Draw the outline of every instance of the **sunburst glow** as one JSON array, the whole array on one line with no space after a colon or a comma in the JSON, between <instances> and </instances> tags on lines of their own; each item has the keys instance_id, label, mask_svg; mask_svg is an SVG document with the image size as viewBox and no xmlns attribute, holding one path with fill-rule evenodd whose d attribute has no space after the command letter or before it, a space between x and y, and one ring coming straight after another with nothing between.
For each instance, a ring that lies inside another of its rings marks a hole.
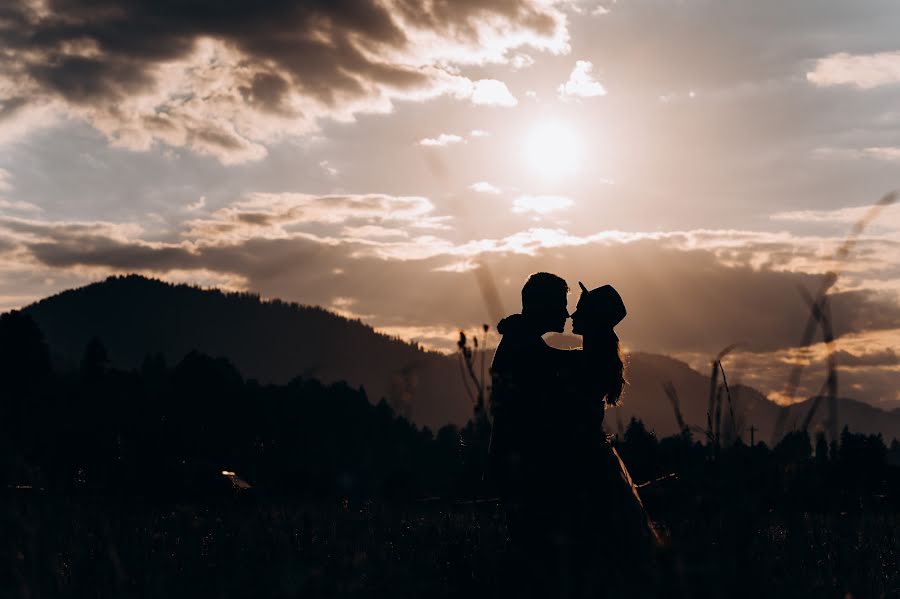
<instances>
[{"instance_id":1,"label":"sunburst glow","mask_svg":"<svg viewBox=\"0 0 900 599\"><path fill-rule=\"evenodd\" d=\"M580 138L574 128L567 122L556 120L548 120L539 123L528 132L524 146L526 162L529 169L543 178L550 179L557 179L574 174L579 165L582 151Z\"/></svg>"}]
</instances>

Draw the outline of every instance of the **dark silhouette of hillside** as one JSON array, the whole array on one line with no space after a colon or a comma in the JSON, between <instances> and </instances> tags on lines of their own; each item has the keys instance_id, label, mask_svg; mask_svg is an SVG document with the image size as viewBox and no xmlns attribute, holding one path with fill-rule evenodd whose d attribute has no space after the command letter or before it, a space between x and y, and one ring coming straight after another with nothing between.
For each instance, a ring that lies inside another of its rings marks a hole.
<instances>
[{"instance_id":1,"label":"dark silhouette of hillside","mask_svg":"<svg viewBox=\"0 0 900 599\"><path fill-rule=\"evenodd\" d=\"M435 430L448 423L462 425L472 416L472 405L464 390L457 357L426 351L419 346L378 333L372 327L318 308L275 300L267 301L252 293L226 293L130 275L117 277L49 297L25 308L43 332L58 371L78 371L87 345L94 337L101 341L110 359L110 366L124 369L139 368L147 355L161 354L168 364L176 364L191 351L228 358L243 376L264 383L284 384L298 375L328 383L345 381L352 387L364 387L373 404L384 398L396 412ZM662 385L670 381L677 391L686 424L701 427L706 423L708 377L690 368L687 364L666 356L636 352L628 360L630 384L621 406L608 413L605 426L612 432L635 416L662 437L678 433L678 425ZM750 441L749 427L753 425L755 440L770 441L778 407L753 388L737 385L732 388L738 422L745 443ZM880 434L887 440L900 437L900 408L889 412L848 398L839 400L840 425L861 433ZM787 423L801 423L809 408L809 400L792 407ZM578 339L561 335L547 340L558 347L573 347ZM820 410L810 424L811 434L822 429L826 411Z\"/></svg>"},{"instance_id":2,"label":"dark silhouette of hillside","mask_svg":"<svg viewBox=\"0 0 900 599\"><path fill-rule=\"evenodd\" d=\"M357 320L346 319L324 309L274 300L266 301L251 293L226 293L129 275L62 292L24 308L43 331L58 370L75 370L87 344L94 336L102 341L116 368L138 368L147 354L161 354L168 363L176 363L191 351L229 358L244 377L266 383L283 384L298 375L328 383L344 381L354 387L363 386L373 403L383 398L399 413L436 429L447 422L464 423L472 412L465 395L455 358L423 350L416 345L375 332L373 328Z\"/></svg>"},{"instance_id":3,"label":"dark silhouette of hillside","mask_svg":"<svg viewBox=\"0 0 900 599\"><path fill-rule=\"evenodd\" d=\"M664 435L673 434L677 427L671 406L661 393L660 381L671 380L678 390L686 423L701 426L706 422L706 398L708 394L708 378L689 368L685 363L663 356L647 354L633 354L631 363L632 391L630 402L623 402L622 420L626 421L633 416L641 417L650 428L654 428ZM750 441L749 426L755 427L755 441L771 442L778 407L754 388L736 384L731 390L735 404L736 416L745 443ZM864 402L840 397L838 410L841 427L847 426L851 431L882 435L888 441L900 437L900 413L882 410ZM800 428L814 398L810 398L791 407L788 418L788 431ZM819 409L808 426L810 434L826 430L827 410ZM647 400L655 391L658 397L651 408Z\"/></svg>"}]
</instances>

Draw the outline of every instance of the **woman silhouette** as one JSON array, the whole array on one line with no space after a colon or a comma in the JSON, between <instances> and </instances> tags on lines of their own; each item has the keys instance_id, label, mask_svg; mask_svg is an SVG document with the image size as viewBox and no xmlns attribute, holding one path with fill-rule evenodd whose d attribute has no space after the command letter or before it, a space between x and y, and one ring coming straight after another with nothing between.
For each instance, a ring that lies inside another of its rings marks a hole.
<instances>
[{"instance_id":1,"label":"woman silhouette","mask_svg":"<svg viewBox=\"0 0 900 599\"><path fill-rule=\"evenodd\" d=\"M568 375L575 403L573 426L572 495L575 503L572 518L574 550L580 595L587 596L600 592L614 596L624 593L629 596L651 583L653 548L659 541L645 512L637 490L623 462L603 431L602 426L605 408L619 404L625 384L624 367L618 338L613 329L627 314L622 298L612 286L605 285L590 291L580 281L581 294L576 310L572 315L574 333L583 335L583 351L572 354L578 357Z\"/></svg>"}]
</instances>

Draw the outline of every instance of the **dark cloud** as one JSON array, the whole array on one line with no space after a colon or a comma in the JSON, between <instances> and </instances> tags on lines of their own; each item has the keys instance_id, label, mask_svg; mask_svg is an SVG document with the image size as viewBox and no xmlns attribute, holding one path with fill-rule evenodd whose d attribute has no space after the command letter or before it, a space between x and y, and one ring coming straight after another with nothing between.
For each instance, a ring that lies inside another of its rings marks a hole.
<instances>
[{"instance_id":1,"label":"dark cloud","mask_svg":"<svg viewBox=\"0 0 900 599\"><path fill-rule=\"evenodd\" d=\"M205 217L192 220L187 223L189 229L185 234L188 238L216 243L223 240L223 236L239 237L248 239L255 237L286 237L290 231L315 223L333 225L346 223L369 224L399 223L420 228L432 228L447 227L443 223L448 217L433 216L434 205L424 197L400 197L381 194L316 196L305 194L289 194L252 194L246 199L236 202Z\"/></svg>"},{"instance_id":2,"label":"dark cloud","mask_svg":"<svg viewBox=\"0 0 900 599\"><path fill-rule=\"evenodd\" d=\"M76 266L101 266L121 270L146 270L158 272L192 269L197 262L196 257L184 248L166 246L160 247L134 244L104 237L91 236L79 239L53 242L37 242L29 245L29 249L38 261L47 266L64 269Z\"/></svg>"},{"instance_id":3,"label":"dark cloud","mask_svg":"<svg viewBox=\"0 0 900 599\"><path fill-rule=\"evenodd\" d=\"M477 22L484 17L499 16L514 22L523 23L527 27L543 35L550 36L559 25L558 21L537 4L520 2L513 0L505 0L490 2L483 2L468 0L437 0L429 3L429 10L424 10L421 0L401 0L395 4L401 11L405 18L421 27L447 32L456 31L469 38L476 39L478 35Z\"/></svg>"},{"instance_id":4,"label":"dark cloud","mask_svg":"<svg viewBox=\"0 0 900 599\"><path fill-rule=\"evenodd\" d=\"M195 141L217 147L227 151L230 150L239 150L244 147L245 143L241 138L237 136L213 127L200 127L191 131L189 138L191 141Z\"/></svg>"},{"instance_id":5,"label":"dark cloud","mask_svg":"<svg viewBox=\"0 0 900 599\"><path fill-rule=\"evenodd\" d=\"M261 72L254 75L250 85L240 88L245 100L265 110L279 112L283 110L282 102L290 87L287 80L277 74Z\"/></svg>"},{"instance_id":6,"label":"dark cloud","mask_svg":"<svg viewBox=\"0 0 900 599\"><path fill-rule=\"evenodd\" d=\"M900 359L894 350L889 348L881 351L876 351L860 354L854 354L844 350L840 350L835 353L835 357L839 365L853 367L876 367L885 366L896 367L900 366Z\"/></svg>"},{"instance_id":7,"label":"dark cloud","mask_svg":"<svg viewBox=\"0 0 900 599\"><path fill-rule=\"evenodd\" d=\"M243 159L260 157L259 150L248 152L248 143L268 136L247 123L242 135L217 132L227 128L215 118L215 109L240 112L246 122L267 114L293 119L296 131L309 130L320 116L345 116L361 110L386 110L392 97L428 97L439 93L472 94L471 83L446 67L450 64L502 59L509 48L525 44L561 50L565 48L565 18L552 4L536 0L490 0L483 2L396 2L389 0L272 0L258 3L209 0L48 0L44 5L26 0L6 1L0 21L0 43L5 51L0 73L7 89L25 89L34 104L60 98L71 107L90 108L90 113L78 113L118 142L140 148L156 138L173 145L188 145L219 156L243 152ZM133 129L160 115L181 127L179 134L161 135L158 128L136 133ZM148 95L148 100L130 105L122 101ZM17 98L0 98L6 112ZM210 104L207 113L199 102Z\"/></svg>"},{"instance_id":8,"label":"dark cloud","mask_svg":"<svg viewBox=\"0 0 900 599\"><path fill-rule=\"evenodd\" d=\"M106 59L102 60L83 57L66 57L52 64L43 64L29 65L28 72L37 82L46 88L61 95L71 102L82 104L90 104L97 101L115 101L148 86L152 83L152 78L141 70L141 65L123 61Z\"/></svg>"},{"instance_id":9,"label":"dark cloud","mask_svg":"<svg viewBox=\"0 0 900 599\"><path fill-rule=\"evenodd\" d=\"M0 98L0 122L6 119L13 117L18 110L26 106L28 102L28 98L21 96L14 96L6 98Z\"/></svg>"},{"instance_id":10,"label":"dark cloud","mask_svg":"<svg viewBox=\"0 0 900 599\"><path fill-rule=\"evenodd\" d=\"M123 270L129 269L163 271L189 268L195 258L188 247L171 244L151 244L138 239L139 230L132 226L106 223L56 223L21 219L1 218L0 230L5 229L11 233L10 237L18 248L26 248L38 263L56 269L64 270L79 266L95 266Z\"/></svg>"},{"instance_id":11,"label":"dark cloud","mask_svg":"<svg viewBox=\"0 0 900 599\"><path fill-rule=\"evenodd\" d=\"M110 82L122 63L129 62L133 76L151 82L150 69L157 63L173 60L189 54L197 37L208 36L226 41L246 53L249 61L262 65L269 60L283 68L297 86L319 94L320 99L333 100L333 90L364 92L354 77L378 81L384 78L396 82L384 66L364 58L353 38L358 35L368 45L401 48L407 43L405 35L382 6L370 0L346 2L306 2L276 1L261 3L224 3L212 1L171 2L165 1L106 1L92 2L57 0L49 3L52 16L39 19L28 18L24 9L18 23L25 30L15 35L3 32L7 43L45 52L44 64L36 66L53 89L65 98L78 101L84 99L84 90L95 92L89 99L115 99ZM92 59L65 58L66 42L83 44L87 40L94 42L98 56Z\"/></svg>"}]
</instances>

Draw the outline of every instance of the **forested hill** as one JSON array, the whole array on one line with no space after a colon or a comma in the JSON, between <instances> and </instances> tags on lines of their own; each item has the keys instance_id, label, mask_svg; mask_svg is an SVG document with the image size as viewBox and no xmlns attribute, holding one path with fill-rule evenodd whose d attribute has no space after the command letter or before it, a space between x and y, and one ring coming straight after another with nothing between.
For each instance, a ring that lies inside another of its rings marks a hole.
<instances>
[{"instance_id":1,"label":"forested hill","mask_svg":"<svg viewBox=\"0 0 900 599\"><path fill-rule=\"evenodd\" d=\"M329 383L343 380L354 386L364 386L372 402L384 397L395 410L420 424L436 427L449 422L462 423L472 414L454 357L424 351L415 345L379 333L360 321L347 319L324 309L273 300L261 300L256 294L219 292L132 275L110 279L49 297L24 308L40 327L49 346L57 370L76 369L87 344L94 336L100 339L114 368L138 368L148 354L161 353L169 364L176 363L192 350L230 359L244 376L265 383L284 383L299 375Z\"/></svg>"},{"instance_id":2,"label":"forested hill","mask_svg":"<svg viewBox=\"0 0 900 599\"><path fill-rule=\"evenodd\" d=\"M259 299L258 295L207 290L130 275L117 277L49 297L25 308L44 333L58 371L77 369L89 340L99 337L114 367L138 368L148 354L161 353L169 364L175 364L192 350L229 359L245 377L282 385L298 375L327 383L345 381L353 387L364 386L373 404L383 398L398 412L418 424L436 430L446 423L462 424L472 415L471 405L464 390L457 356L446 356L379 333L358 320L350 320L320 308ZM629 357L630 384L623 406L607 413L608 429L614 431L635 415L661 436L678 433L674 411L662 386L670 382L678 394L685 423L694 427L705 427L709 385L707 376L670 357L636 352ZM754 427L756 440L770 441L778 408L755 389L734 385L732 396L735 419L749 442L749 427ZM900 409L889 412L849 399L839 400L839 426L869 434L882 434L886 441L900 437ZM787 429L802 421L810 406L808 401L791 408ZM823 402L810 424L813 432L822 428L828 411Z\"/></svg>"}]
</instances>

